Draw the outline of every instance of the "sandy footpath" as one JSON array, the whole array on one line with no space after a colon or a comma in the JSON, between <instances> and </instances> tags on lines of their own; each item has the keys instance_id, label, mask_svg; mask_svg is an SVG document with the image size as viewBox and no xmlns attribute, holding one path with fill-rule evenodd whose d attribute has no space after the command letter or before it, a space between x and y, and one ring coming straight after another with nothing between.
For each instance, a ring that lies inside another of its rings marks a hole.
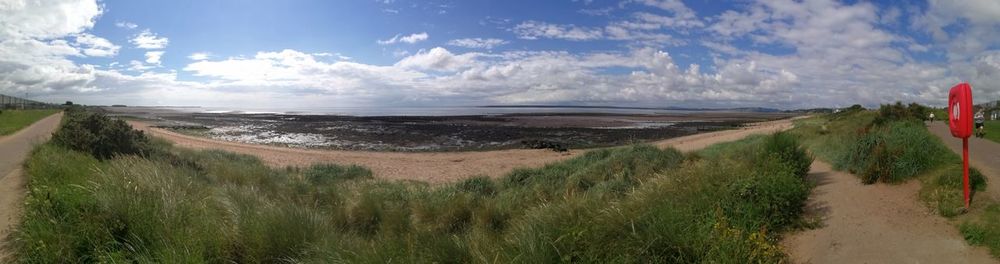
<instances>
[{"instance_id":1,"label":"sandy footpath","mask_svg":"<svg viewBox=\"0 0 1000 264\"><path fill-rule=\"evenodd\" d=\"M572 150L563 154L547 150L521 149L486 151L416 153L394 152L349 151L300 149L222 141L177 133L163 129L151 127L148 123L129 121L132 126L158 137L169 140L177 146L196 149L219 149L233 152L258 156L269 165L280 167L289 166L301 166L323 162L341 164L357 164L370 168L377 177L389 179L404 179L425 181L435 183L452 181L478 175L499 177L516 168L528 167L532 168L574 157L588 150ZM657 141L652 144L662 148L673 147L683 151L696 150L715 143L737 140L752 134L767 134L792 128L791 118L752 124L746 128L705 133Z\"/></svg>"},{"instance_id":2,"label":"sandy footpath","mask_svg":"<svg viewBox=\"0 0 1000 264\"><path fill-rule=\"evenodd\" d=\"M6 247L9 233L20 217L21 213L21 207L26 191L25 186L26 180L21 169L22 163L35 145L45 141L58 126L63 114L58 113L41 120L11 135L0 137L0 262L4 262L8 256Z\"/></svg>"},{"instance_id":3,"label":"sandy footpath","mask_svg":"<svg viewBox=\"0 0 1000 264\"><path fill-rule=\"evenodd\" d=\"M987 248L969 246L956 227L921 204L917 196L920 186L919 181L912 180L900 185L877 184L865 185L854 175L833 170L829 164L817 160L812 165L808 178L816 184L806 208L806 218L818 217L822 222L822 227L789 234L781 242L793 263L998 263L989 254Z\"/></svg>"}]
</instances>

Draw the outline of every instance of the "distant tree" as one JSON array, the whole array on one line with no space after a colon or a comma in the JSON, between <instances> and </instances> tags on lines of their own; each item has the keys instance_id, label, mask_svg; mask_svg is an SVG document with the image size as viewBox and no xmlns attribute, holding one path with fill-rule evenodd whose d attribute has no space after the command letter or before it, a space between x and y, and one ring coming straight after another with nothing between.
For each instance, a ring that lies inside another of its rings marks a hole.
<instances>
[{"instance_id":1,"label":"distant tree","mask_svg":"<svg viewBox=\"0 0 1000 264\"><path fill-rule=\"evenodd\" d=\"M71 101L66 101L64 104L64 105L69 106L71 106L75 104Z\"/></svg>"}]
</instances>

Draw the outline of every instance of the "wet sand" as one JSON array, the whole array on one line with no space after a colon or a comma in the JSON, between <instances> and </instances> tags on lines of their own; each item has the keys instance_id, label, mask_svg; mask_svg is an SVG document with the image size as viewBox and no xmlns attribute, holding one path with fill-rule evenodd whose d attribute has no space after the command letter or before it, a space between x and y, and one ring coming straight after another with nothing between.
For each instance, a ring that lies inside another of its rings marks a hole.
<instances>
[{"instance_id":1,"label":"wet sand","mask_svg":"<svg viewBox=\"0 0 1000 264\"><path fill-rule=\"evenodd\" d=\"M136 107L118 108L104 108L109 114L136 118L148 124L174 132L232 142L315 149L417 152L472 151L516 149L532 147L532 142L544 142L571 149L614 146L635 143L643 143L706 132L738 128L748 123L772 120L792 116L784 113L717 112L695 112L652 114L548 113L450 116L365 116L199 113L175 111L169 109Z\"/></svg>"}]
</instances>

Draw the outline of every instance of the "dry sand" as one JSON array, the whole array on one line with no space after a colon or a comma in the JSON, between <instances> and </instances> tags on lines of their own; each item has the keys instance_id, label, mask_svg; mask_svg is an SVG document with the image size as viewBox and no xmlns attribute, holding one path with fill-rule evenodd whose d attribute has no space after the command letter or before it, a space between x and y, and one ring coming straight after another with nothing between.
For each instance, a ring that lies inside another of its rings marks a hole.
<instances>
[{"instance_id":1,"label":"dry sand","mask_svg":"<svg viewBox=\"0 0 1000 264\"><path fill-rule=\"evenodd\" d=\"M376 177L397 180L416 180L437 183L453 181L479 175L499 177L516 168L533 168L574 157L588 150L573 150L563 153L554 152L550 150L538 150L520 149L474 152L435 152L415 153L300 149L222 141L187 135L152 127L148 123L130 121L133 127L173 142L177 146L196 149L219 149L233 152L258 156L267 164L278 167L290 166L302 166L323 162L341 164L358 164L371 169ZM792 128L791 118L781 120L756 123L740 129L720 131L674 138L652 143L660 148L673 147L683 151L696 150L715 143L737 140L752 134L767 134Z\"/></svg>"},{"instance_id":2,"label":"dry sand","mask_svg":"<svg viewBox=\"0 0 1000 264\"><path fill-rule=\"evenodd\" d=\"M22 164L34 145L45 141L58 126L63 114L58 113L41 120L27 127L12 135L0 137L0 178L0 215L0 262L4 263L8 256L7 243L10 232L21 216L21 207L26 193L25 186L26 181L21 169Z\"/></svg>"},{"instance_id":3,"label":"dry sand","mask_svg":"<svg viewBox=\"0 0 1000 264\"><path fill-rule=\"evenodd\" d=\"M854 175L832 170L830 165L817 160L812 165L808 178L817 185L807 203L806 218L820 218L823 227L788 234L782 242L793 263L998 263L990 255L987 249L968 245L956 228L945 219L932 212L919 202L917 195L921 184L915 179L899 185L877 184L865 185Z\"/></svg>"}]
</instances>

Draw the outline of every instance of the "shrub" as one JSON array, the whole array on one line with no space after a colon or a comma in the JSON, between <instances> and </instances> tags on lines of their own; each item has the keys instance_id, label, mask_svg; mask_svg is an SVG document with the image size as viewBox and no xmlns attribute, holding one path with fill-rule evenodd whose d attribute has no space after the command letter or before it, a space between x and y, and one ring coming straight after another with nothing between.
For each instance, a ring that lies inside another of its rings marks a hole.
<instances>
[{"instance_id":1,"label":"shrub","mask_svg":"<svg viewBox=\"0 0 1000 264\"><path fill-rule=\"evenodd\" d=\"M945 148L935 136L930 134L919 122L912 121L895 121L874 127L861 133L851 145L850 150L842 155L837 162L838 167L859 175L866 184L877 182L899 182L913 177L929 169L954 160L949 150Z\"/></svg>"},{"instance_id":2,"label":"shrub","mask_svg":"<svg viewBox=\"0 0 1000 264\"><path fill-rule=\"evenodd\" d=\"M764 145L764 149L769 153L776 156L780 160L793 168L795 175L803 178L807 175L813 161L813 158L808 154L806 150L801 144L797 138L788 133L780 132L768 137L765 141Z\"/></svg>"},{"instance_id":3,"label":"shrub","mask_svg":"<svg viewBox=\"0 0 1000 264\"><path fill-rule=\"evenodd\" d=\"M930 111L928 107L916 103L912 103L908 105L904 105L900 102L896 102L895 104L889 105L882 105L878 111L878 115L872 124L881 125L896 121L919 120L924 120Z\"/></svg>"},{"instance_id":4,"label":"shrub","mask_svg":"<svg viewBox=\"0 0 1000 264\"><path fill-rule=\"evenodd\" d=\"M99 159L105 160L117 155L126 155L147 154L150 149L150 139L141 131L135 130L123 120L111 119L100 113L90 113L78 107L72 107L67 110L66 118L63 125L57 132L53 134L52 141L59 145L69 149L89 153Z\"/></svg>"}]
</instances>

